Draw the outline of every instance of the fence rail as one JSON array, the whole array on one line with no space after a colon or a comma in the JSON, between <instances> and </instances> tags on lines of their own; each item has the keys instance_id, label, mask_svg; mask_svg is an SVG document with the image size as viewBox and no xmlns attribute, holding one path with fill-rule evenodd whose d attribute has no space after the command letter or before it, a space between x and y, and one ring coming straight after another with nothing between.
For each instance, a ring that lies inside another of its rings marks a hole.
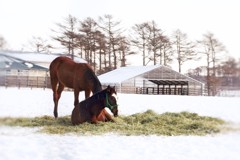
<instances>
[{"instance_id":1,"label":"fence rail","mask_svg":"<svg viewBox=\"0 0 240 160\"><path fill-rule=\"evenodd\" d=\"M31 76L20 76L13 75L9 76L0 76L0 86L11 87L17 87L21 88L22 87L39 88L50 88L51 86L50 81L50 77Z\"/></svg>"},{"instance_id":2,"label":"fence rail","mask_svg":"<svg viewBox=\"0 0 240 160\"><path fill-rule=\"evenodd\" d=\"M139 87L137 88L136 89L136 93L139 94L154 94L169 95L187 95L189 94L187 88L164 88L148 87Z\"/></svg>"}]
</instances>

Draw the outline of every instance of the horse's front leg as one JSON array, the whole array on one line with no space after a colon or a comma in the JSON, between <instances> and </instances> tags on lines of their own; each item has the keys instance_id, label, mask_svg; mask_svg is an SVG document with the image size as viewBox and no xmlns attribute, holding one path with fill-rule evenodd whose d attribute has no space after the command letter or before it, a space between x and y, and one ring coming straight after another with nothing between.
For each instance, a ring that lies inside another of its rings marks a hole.
<instances>
[{"instance_id":1,"label":"horse's front leg","mask_svg":"<svg viewBox=\"0 0 240 160\"><path fill-rule=\"evenodd\" d=\"M80 91L76 89L74 91L74 106L76 107L78 105L79 101L79 93Z\"/></svg>"},{"instance_id":2,"label":"horse's front leg","mask_svg":"<svg viewBox=\"0 0 240 160\"><path fill-rule=\"evenodd\" d=\"M90 97L91 91L89 90L85 90L85 99L89 97Z\"/></svg>"},{"instance_id":3,"label":"horse's front leg","mask_svg":"<svg viewBox=\"0 0 240 160\"><path fill-rule=\"evenodd\" d=\"M115 122L111 115L108 113L106 109L105 110L104 108L103 113L106 118L106 121Z\"/></svg>"}]
</instances>

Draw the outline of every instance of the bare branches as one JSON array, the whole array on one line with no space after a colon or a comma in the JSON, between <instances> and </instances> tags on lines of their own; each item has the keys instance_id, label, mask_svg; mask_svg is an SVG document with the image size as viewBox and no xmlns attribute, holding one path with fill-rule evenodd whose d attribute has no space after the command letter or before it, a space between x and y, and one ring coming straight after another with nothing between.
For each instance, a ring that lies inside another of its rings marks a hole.
<instances>
[{"instance_id":1,"label":"bare branches","mask_svg":"<svg viewBox=\"0 0 240 160\"><path fill-rule=\"evenodd\" d=\"M58 23L56 24L59 28L60 29L59 34L61 35L54 36L53 39L59 42L60 42L61 45L67 48L69 54L71 55L72 59L74 59L74 50L76 47L76 41L75 41L77 37L77 33L76 32L77 28L76 27L77 23L77 19L74 17L70 15L65 19L65 23L64 24ZM55 32L57 33L56 30Z\"/></svg>"},{"instance_id":2,"label":"bare branches","mask_svg":"<svg viewBox=\"0 0 240 160\"><path fill-rule=\"evenodd\" d=\"M172 39L173 50L177 57L177 59L179 71L181 74L181 68L183 64L187 61L195 59L197 54L196 53L194 49L195 48L195 44L191 41L188 40L187 34L182 32L178 29L173 34L173 41Z\"/></svg>"},{"instance_id":3,"label":"bare branches","mask_svg":"<svg viewBox=\"0 0 240 160\"><path fill-rule=\"evenodd\" d=\"M218 58L220 54L224 52L225 50L225 46L218 40L214 37L214 34L210 33L208 33L203 35L203 39L200 41L198 41L202 51L200 52L203 53L206 57L207 71L207 75L206 79L207 83L207 87L208 95L216 95L217 91L217 87L219 84L219 82L216 77L216 66L220 59Z\"/></svg>"},{"instance_id":4,"label":"bare branches","mask_svg":"<svg viewBox=\"0 0 240 160\"><path fill-rule=\"evenodd\" d=\"M165 65L166 65L171 62L171 57L172 55L170 49L171 47L170 42L168 37L164 35L163 34L161 29L157 27L157 24L153 21L149 22L147 22L139 24L134 25L132 28L134 32L135 36L131 36L133 37L131 41L133 46L134 46L139 49L138 50L142 52L143 61L143 65L147 65L148 63L152 61L155 66L158 63Z\"/></svg>"},{"instance_id":5,"label":"bare branches","mask_svg":"<svg viewBox=\"0 0 240 160\"><path fill-rule=\"evenodd\" d=\"M52 38L57 41L69 51L67 52L73 56L75 51L81 58L85 58L93 67L97 73L102 73L109 71L118 67L127 65L128 55L136 54L140 52L142 57L142 65L147 65L150 63L155 65L157 64L169 66L173 61L178 63L179 72L182 72L182 66L185 62L199 59L199 55L203 56L208 56L208 62L214 65L218 61L220 57L214 55L222 51L224 47L215 39L212 34L205 35L205 40L199 41L197 42L202 46L201 50L197 50L196 42L190 41L186 33L181 32L180 30L176 30L171 37L165 35L155 21L146 22L134 25L131 29L132 33L128 36L124 35L123 30L120 26L121 22L115 20L112 15L104 15L103 17L99 17L97 21L89 17L82 21L79 21L74 17L70 15L65 19L65 23L57 23L59 30L58 32L54 31L57 35ZM207 54L211 52L211 56Z\"/></svg>"},{"instance_id":6,"label":"bare branches","mask_svg":"<svg viewBox=\"0 0 240 160\"><path fill-rule=\"evenodd\" d=\"M32 40L29 42L30 46L33 51L38 53L45 52L50 53L51 51L49 50L53 49L53 46L48 43L48 41L40 37L37 37L33 36Z\"/></svg>"}]
</instances>

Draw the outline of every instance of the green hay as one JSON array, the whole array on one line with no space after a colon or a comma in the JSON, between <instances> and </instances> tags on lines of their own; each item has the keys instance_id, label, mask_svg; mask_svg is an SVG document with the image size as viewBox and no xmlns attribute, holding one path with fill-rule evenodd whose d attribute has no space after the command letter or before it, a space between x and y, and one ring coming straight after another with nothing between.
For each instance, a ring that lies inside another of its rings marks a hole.
<instances>
[{"instance_id":1,"label":"green hay","mask_svg":"<svg viewBox=\"0 0 240 160\"><path fill-rule=\"evenodd\" d=\"M203 116L199 116L198 114L186 112L176 113L170 113L158 114L151 110L149 110L143 113L139 113L128 116L120 116L114 119L116 122L99 122L98 124L84 123L77 126L73 126L70 120L70 116L59 117L58 119L48 116L37 117L31 118L12 118L10 117L0 118L0 125L16 126L29 127L40 127L39 131L44 133L55 134L62 134L71 133L83 135L99 135L109 133L114 133L122 135L165 135L169 136L178 135L205 135L209 134L218 133L221 131L221 127L224 123L224 121L220 119L209 117Z\"/></svg>"}]
</instances>

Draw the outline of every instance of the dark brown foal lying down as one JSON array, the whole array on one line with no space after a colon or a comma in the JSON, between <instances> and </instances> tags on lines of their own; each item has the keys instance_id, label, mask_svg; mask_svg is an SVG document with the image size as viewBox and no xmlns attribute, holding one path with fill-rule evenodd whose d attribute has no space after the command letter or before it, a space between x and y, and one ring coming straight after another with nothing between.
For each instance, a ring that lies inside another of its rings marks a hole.
<instances>
[{"instance_id":1,"label":"dark brown foal lying down","mask_svg":"<svg viewBox=\"0 0 240 160\"><path fill-rule=\"evenodd\" d=\"M109 121L113 121L112 117L111 116L105 109L105 107L109 108L111 112L112 112L114 116L118 116L118 107L116 99L112 94L111 90L114 89L109 86L107 88L82 101L73 109L71 117L71 121L73 125L77 125L85 122L96 123L98 122L96 121L102 121L104 122Z\"/></svg>"}]
</instances>

